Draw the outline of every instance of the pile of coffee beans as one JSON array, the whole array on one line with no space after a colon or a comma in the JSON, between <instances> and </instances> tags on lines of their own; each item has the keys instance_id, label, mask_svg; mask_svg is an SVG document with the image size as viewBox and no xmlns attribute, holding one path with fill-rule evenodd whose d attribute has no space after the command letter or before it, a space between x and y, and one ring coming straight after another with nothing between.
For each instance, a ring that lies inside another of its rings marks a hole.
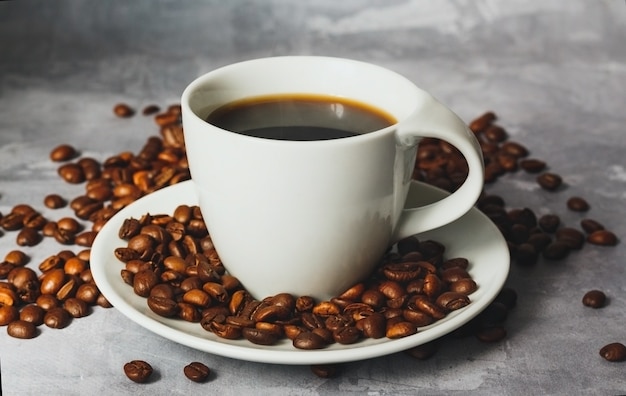
<instances>
[{"instance_id":1,"label":"pile of coffee beans","mask_svg":"<svg viewBox=\"0 0 626 396\"><path fill-rule=\"evenodd\" d=\"M366 338L400 338L415 334L419 327L427 326L444 317L450 312L470 305L470 296L478 287L468 272L469 262L463 257L445 258L445 245L431 240L420 241L413 236L397 242L397 251L388 252L369 279L354 285L340 295L325 301L317 301L309 296L296 296L284 293L258 300L252 297L235 278L227 273L214 247L198 206L179 205L172 214L145 214L141 219L127 218L119 229L119 237L127 241L126 246L115 249L115 255L124 265L120 272L123 280L133 288L135 294L147 298L147 305L155 313L161 316L199 323L204 329L226 339L246 339L254 344L272 345L287 337L298 349L321 349L332 343L351 344Z\"/></svg>"},{"instance_id":2,"label":"pile of coffee beans","mask_svg":"<svg viewBox=\"0 0 626 396\"><path fill-rule=\"evenodd\" d=\"M102 226L120 210L146 194L190 178L184 144L179 105L171 105L162 111L158 105L149 105L138 111L126 103L114 105L113 112L119 118L130 118L138 113L153 117L161 135L149 137L137 153L123 151L102 161L82 156L71 144L62 144L51 149L50 160L58 164L58 175L68 183L85 185L84 194L66 198L52 192L42 199L42 206L51 210L70 207L74 216L49 219L29 203L15 205L8 213L0 214L0 237L15 237L16 249L8 252L0 263L0 326L6 326L9 336L25 339L39 336L42 324L49 328L65 328L74 319L88 316L94 306L111 307L92 279L89 266L90 246ZM531 266L539 262L561 260L588 244L612 247L620 242L617 236L594 218L583 218L578 226L564 225L556 212L537 216L530 208L509 208L503 197L484 192L476 204L500 229L510 248L512 260L516 265ZM233 317L252 310L262 319L239 336L266 343L266 335L276 330L258 312L269 314L284 297L275 296L269 301L253 301L232 277L220 272L217 255L208 255L208 269L202 262L200 274L185 273L186 278L216 277L220 286L190 287L185 303L172 309L176 315L198 320L210 330L230 335ZM533 176L539 187L548 192L563 193L566 189L562 177L551 170L545 161L530 157L530 151L521 144L510 140L507 131L498 124L495 113L487 112L468 124L479 140L485 163L485 182L487 186L507 174L522 172ZM467 177L467 164L458 151L448 143L434 139L424 139L419 145L413 178L450 191L457 189ZM178 299L181 286L169 288L162 283L177 282L176 268L193 266L188 262L170 258L156 278L149 275L136 276L140 271L127 262L122 274L123 279L134 286L137 277L137 292L144 293L155 309L166 310L170 293ZM473 335L483 342L498 341L507 335L503 323L518 299L515 291L505 287L497 298L482 314L449 336ZM325 305L302 298L295 298L294 312L306 313L308 326L294 324L291 335L313 334L318 327L319 311L326 313L347 308L339 295L336 300ZM235 294L242 307L216 313L212 320L205 319L206 309L196 308L204 298L220 300L223 287L232 301ZM187 234L175 241L181 250L197 247L198 241L203 240L202 250L210 242L198 218L184 228ZM36 246L48 237L60 245L59 251L33 266L29 256L19 248ZM416 308L419 303L432 315L441 308L433 298L419 300L390 295L384 304L395 304L406 298ZM389 308L386 321L400 323L389 336L406 335L412 332L415 324L405 318L394 319L395 308ZM610 361L623 361L625 356L623 344L613 343L601 349L600 355ZM582 213L588 212L592 207L584 197L572 196L565 200L565 209ZM419 359L431 357L443 340L436 340L406 352ZM601 309L606 303L606 296L598 289L584 295L583 305ZM318 365L310 369L321 377L335 377L339 370L334 366ZM380 268L414 262L401 254L388 256ZM444 284L442 291L453 284L441 279L444 260L434 262L420 260L436 267L435 273ZM319 346L317 337L302 336L297 343L300 347ZM365 284L362 293L375 301L381 290ZM426 285L426 274L432 274L425 264L420 264L422 288ZM444 312L466 300L456 295ZM328 342L337 342L326 330L316 330ZM408 245L438 244L434 241L418 241L412 238ZM151 238L157 238L164 224L153 227ZM171 227L165 231L177 238L182 231ZM384 271L379 271L375 282L394 281L384 278ZM354 336L355 331L349 330L342 335L344 342ZM405 254L411 257L420 249ZM360 338L365 330L357 328ZM158 285L149 287L155 280Z\"/></svg>"}]
</instances>

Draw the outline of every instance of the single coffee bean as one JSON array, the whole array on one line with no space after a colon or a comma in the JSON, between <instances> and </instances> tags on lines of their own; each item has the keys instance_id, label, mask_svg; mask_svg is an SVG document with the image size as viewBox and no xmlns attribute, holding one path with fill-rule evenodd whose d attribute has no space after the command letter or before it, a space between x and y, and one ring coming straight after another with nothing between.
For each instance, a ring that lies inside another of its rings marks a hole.
<instances>
[{"instance_id":1,"label":"single coffee bean","mask_svg":"<svg viewBox=\"0 0 626 396\"><path fill-rule=\"evenodd\" d=\"M563 181L560 175L550 172L546 172L539 175L536 180L540 187L546 190L550 191L554 191L561 186Z\"/></svg>"},{"instance_id":2,"label":"single coffee bean","mask_svg":"<svg viewBox=\"0 0 626 396\"><path fill-rule=\"evenodd\" d=\"M138 383L144 383L148 381L153 372L152 366L148 363L142 360L132 360L124 365L123 369L126 376L132 381Z\"/></svg>"},{"instance_id":3,"label":"single coffee bean","mask_svg":"<svg viewBox=\"0 0 626 396\"><path fill-rule=\"evenodd\" d=\"M569 227L564 227L558 230L557 230L555 235L557 241L565 243L570 249L578 250L581 249L585 241L585 235L580 231L576 229Z\"/></svg>"},{"instance_id":4,"label":"single coffee bean","mask_svg":"<svg viewBox=\"0 0 626 396\"><path fill-rule=\"evenodd\" d=\"M4 305L0 304L0 326L5 326L12 322L19 320L19 311L17 307L12 305Z\"/></svg>"},{"instance_id":5,"label":"single coffee bean","mask_svg":"<svg viewBox=\"0 0 626 396\"><path fill-rule=\"evenodd\" d=\"M520 161L520 167L525 171L529 173L538 173L542 171L546 168L546 163L543 161L536 159L524 159Z\"/></svg>"},{"instance_id":6,"label":"single coffee bean","mask_svg":"<svg viewBox=\"0 0 626 396\"><path fill-rule=\"evenodd\" d=\"M599 352L602 357L607 360L613 362L620 362L626 360L626 347L624 344L617 342L608 344L601 348Z\"/></svg>"},{"instance_id":7,"label":"single coffee bean","mask_svg":"<svg viewBox=\"0 0 626 396\"><path fill-rule=\"evenodd\" d=\"M71 320L71 316L68 311L61 307L54 307L47 311L44 317L44 324L50 328L61 329L66 327L70 324Z\"/></svg>"},{"instance_id":8,"label":"single coffee bean","mask_svg":"<svg viewBox=\"0 0 626 396\"><path fill-rule=\"evenodd\" d=\"M8 324L7 329L7 334L12 337L16 338L25 339L30 339L34 338L37 334L37 330L35 325L31 322L26 321L22 320L17 320Z\"/></svg>"},{"instance_id":9,"label":"single coffee bean","mask_svg":"<svg viewBox=\"0 0 626 396\"><path fill-rule=\"evenodd\" d=\"M311 350L324 348L327 345L324 339L319 335L310 331L303 331L298 334L293 340L293 346L298 349Z\"/></svg>"},{"instance_id":10,"label":"single coffee bean","mask_svg":"<svg viewBox=\"0 0 626 396\"><path fill-rule=\"evenodd\" d=\"M479 117L473 120L469 124L469 128L475 133L481 133L485 131L497 118L494 112L488 111Z\"/></svg>"},{"instance_id":11,"label":"single coffee bean","mask_svg":"<svg viewBox=\"0 0 626 396\"><path fill-rule=\"evenodd\" d=\"M322 365L311 365L310 368L313 374L320 378L333 378L337 377L340 373L341 369L340 365L336 364L324 364Z\"/></svg>"},{"instance_id":12,"label":"single coffee bean","mask_svg":"<svg viewBox=\"0 0 626 396\"><path fill-rule=\"evenodd\" d=\"M605 293L599 290L590 290L583 296L582 303L586 306L594 308L603 308L606 302L606 297Z\"/></svg>"},{"instance_id":13,"label":"single coffee bean","mask_svg":"<svg viewBox=\"0 0 626 396\"><path fill-rule=\"evenodd\" d=\"M79 318L87 316L90 312L90 309L87 303L84 301L74 297L72 297L65 300L63 304L63 308L74 318Z\"/></svg>"},{"instance_id":14,"label":"single coffee bean","mask_svg":"<svg viewBox=\"0 0 626 396\"><path fill-rule=\"evenodd\" d=\"M19 320L25 321L33 323L33 325L38 326L42 324L44 319L45 313L44 309L39 306L35 304L29 304L21 309L19 313Z\"/></svg>"},{"instance_id":15,"label":"single coffee bean","mask_svg":"<svg viewBox=\"0 0 626 396\"><path fill-rule=\"evenodd\" d=\"M78 164L72 163L66 163L68 164L61 165L58 169L58 174L67 182L73 184L78 184L82 183L86 180L84 172L82 168Z\"/></svg>"},{"instance_id":16,"label":"single coffee bean","mask_svg":"<svg viewBox=\"0 0 626 396\"><path fill-rule=\"evenodd\" d=\"M62 144L52 149L49 156L52 161L59 162L67 161L75 158L78 154L77 150L72 146L68 144Z\"/></svg>"},{"instance_id":17,"label":"single coffee bean","mask_svg":"<svg viewBox=\"0 0 626 396\"><path fill-rule=\"evenodd\" d=\"M618 242L617 236L613 232L606 230L599 230L593 232L587 237L587 241L592 244L596 245L605 246L615 246Z\"/></svg>"},{"instance_id":18,"label":"single coffee bean","mask_svg":"<svg viewBox=\"0 0 626 396\"><path fill-rule=\"evenodd\" d=\"M498 294L493 302L500 302L509 310L513 309L517 303L517 297L518 297L517 293L514 289L505 286Z\"/></svg>"},{"instance_id":19,"label":"single coffee bean","mask_svg":"<svg viewBox=\"0 0 626 396\"><path fill-rule=\"evenodd\" d=\"M570 252L570 248L567 243L560 241L554 241L549 244L543 251L543 258L550 260L559 260L563 259L568 256Z\"/></svg>"},{"instance_id":20,"label":"single coffee bean","mask_svg":"<svg viewBox=\"0 0 626 396\"><path fill-rule=\"evenodd\" d=\"M153 104L145 106L142 110L142 114L146 116L153 115L159 112L160 111L160 107L154 104Z\"/></svg>"},{"instance_id":21,"label":"single coffee bean","mask_svg":"<svg viewBox=\"0 0 626 396\"><path fill-rule=\"evenodd\" d=\"M121 118L128 118L134 115L135 114L135 110L127 104L125 103L119 103L114 106L113 111L115 115Z\"/></svg>"},{"instance_id":22,"label":"single coffee bean","mask_svg":"<svg viewBox=\"0 0 626 396\"><path fill-rule=\"evenodd\" d=\"M592 219L588 219L585 219L581 220L580 224L583 230L588 234L590 234L596 231L603 230L606 228L600 223Z\"/></svg>"},{"instance_id":23,"label":"single coffee bean","mask_svg":"<svg viewBox=\"0 0 626 396\"><path fill-rule=\"evenodd\" d=\"M405 351L410 356L419 360L426 360L435 355L439 348L439 343L436 339L435 341L428 342L415 347L409 349Z\"/></svg>"},{"instance_id":24,"label":"single coffee bean","mask_svg":"<svg viewBox=\"0 0 626 396\"><path fill-rule=\"evenodd\" d=\"M561 222L559 216L554 214L547 214L542 216L538 219L538 223L541 228L546 232L551 233L555 232L558 228Z\"/></svg>"},{"instance_id":25,"label":"single coffee bean","mask_svg":"<svg viewBox=\"0 0 626 396\"><path fill-rule=\"evenodd\" d=\"M43 202L46 207L52 209L57 209L65 207L67 205L67 201L64 198L57 194L50 194L46 196L45 197Z\"/></svg>"},{"instance_id":26,"label":"single coffee bean","mask_svg":"<svg viewBox=\"0 0 626 396\"><path fill-rule=\"evenodd\" d=\"M209 367L204 364L200 362L192 362L184 367L183 371L185 376L189 379L195 382L200 382L198 383L204 382L210 377L211 371Z\"/></svg>"},{"instance_id":27,"label":"single coffee bean","mask_svg":"<svg viewBox=\"0 0 626 396\"><path fill-rule=\"evenodd\" d=\"M483 328L477 331L475 335L480 341L488 343L500 341L505 338L507 333L504 327L500 326L489 327Z\"/></svg>"},{"instance_id":28,"label":"single coffee bean","mask_svg":"<svg viewBox=\"0 0 626 396\"><path fill-rule=\"evenodd\" d=\"M28 227L23 227L19 232L16 238L17 245L22 246L34 246L38 244L42 240L42 236L36 229Z\"/></svg>"},{"instance_id":29,"label":"single coffee bean","mask_svg":"<svg viewBox=\"0 0 626 396\"><path fill-rule=\"evenodd\" d=\"M567 200L566 204L568 208L569 209L573 211L580 212L584 212L589 210L590 209L590 205L589 204L584 198L575 196L577 197L572 197Z\"/></svg>"},{"instance_id":30,"label":"single coffee bean","mask_svg":"<svg viewBox=\"0 0 626 396\"><path fill-rule=\"evenodd\" d=\"M22 266L28 263L29 259L29 257L23 251L19 250L12 250L5 255L5 262L7 262L15 266Z\"/></svg>"}]
</instances>

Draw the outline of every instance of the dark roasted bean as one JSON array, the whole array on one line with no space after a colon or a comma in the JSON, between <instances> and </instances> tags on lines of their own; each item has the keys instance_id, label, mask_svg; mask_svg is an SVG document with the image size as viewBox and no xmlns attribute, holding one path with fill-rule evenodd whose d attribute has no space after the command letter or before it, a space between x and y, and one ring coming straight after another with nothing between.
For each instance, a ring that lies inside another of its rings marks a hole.
<instances>
[{"instance_id":1,"label":"dark roasted bean","mask_svg":"<svg viewBox=\"0 0 626 396\"><path fill-rule=\"evenodd\" d=\"M211 373L210 368L204 364L200 362L192 362L184 367L183 371L185 376L189 379L195 382L201 383L207 381Z\"/></svg>"},{"instance_id":2,"label":"dark roasted bean","mask_svg":"<svg viewBox=\"0 0 626 396\"><path fill-rule=\"evenodd\" d=\"M593 308L601 308L605 306L606 301L606 297L605 293L599 290L590 290L583 296L582 303L586 306Z\"/></svg>"},{"instance_id":3,"label":"dark roasted bean","mask_svg":"<svg viewBox=\"0 0 626 396\"><path fill-rule=\"evenodd\" d=\"M148 363L144 361L140 360L134 360L124 364L123 368L125 375L132 381L138 383L144 383L148 381L153 372L152 366Z\"/></svg>"},{"instance_id":4,"label":"dark roasted bean","mask_svg":"<svg viewBox=\"0 0 626 396\"><path fill-rule=\"evenodd\" d=\"M591 244L603 246L613 246L618 243L617 236L613 232L606 230L597 230L588 235L587 240Z\"/></svg>"},{"instance_id":5,"label":"dark roasted bean","mask_svg":"<svg viewBox=\"0 0 626 396\"><path fill-rule=\"evenodd\" d=\"M600 349L599 353L602 357L608 361L615 362L620 362L626 360L626 347L624 344L617 342L611 343L606 345Z\"/></svg>"},{"instance_id":6,"label":"dark roasted bean","mask_svg":"<svg viewBox=\"0 0 626 396\"><path fill-rule=\"evenodd\" d=\"M562 184L562 179L560 175L553 173L549 172L545 172L538 176L536 180L539 185L544 189L550 191L554 191L559 188Z\"/></svg>"}]
</instances>

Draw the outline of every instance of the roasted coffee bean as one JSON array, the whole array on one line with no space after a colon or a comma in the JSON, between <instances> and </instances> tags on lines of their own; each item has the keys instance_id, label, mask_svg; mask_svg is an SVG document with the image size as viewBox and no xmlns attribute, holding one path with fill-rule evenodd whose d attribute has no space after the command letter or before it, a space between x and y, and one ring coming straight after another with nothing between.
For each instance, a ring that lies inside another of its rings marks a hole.
<instances>
[{"instance_id":1,"label":"roasted coffee bean","mask_svg":"<svg viewBox=\"0 0 626 396\"><path fill-rule=\"evenodd\" d=\"M469 295L476 291L478 287L476 283L473 279L469 278L463 278L451 283L448 285L449 291L454 292L461 293L467 295Z\"/></svg>"},{"instance_id":2,"label":"roasted coffee bean","mask_svg":"<svg viewBox=\"0 0 626 396\"><path fill-rule=\"evenodd\" d=\"M558 228L561 222L560 217L554 214L547 214L542 216L538 219L538 223L541 228L546 232L551 233L555 232Z\"/></svg>"},{"instance_id":3,"label":"roasted coffee bean","mask_svg":"<svg viewBox=\"0 0 626 396\"><path fill-rule=\"evenodd\" d=\"M12 212L0 218L0 226L7 231L15 231L21 229L23 225L24 214Z\"/></svg>"},{"instance_id":4,"label":"roasted coffee bean","mask_svg":"<svg viewBox=\"0 0 626 396\"><path fill-rule=\"evenodd\" d=\"M22 246L34 246L38 244L42 240L42 236L35 228L23 227L19 232L16 238L17 245Z\"/></svg>"},{"instance_id":5,"label":"roasted coffee bean","mask_svg":"<svg viewBox=\"0 0 626 396\"><path fill-rule=\"evenodd\" d=\"M144 383L148 381L153 372L152 366L148 363L142 360L132 360L124 365L123 368L125 375L132 381L138 383Z\"/></svg>"},{"instance_id":6,"label":"roasted coffee bean","mask_svg":"<svg viewBox=\"0 0 626 396\"><path fill-rule=\"evenodd\" d=\"M62 268L56 268L48 271L44 273L43 277L41 278L40 287L41 294L48 294L55 295L66 282L66 274Z\"/></svg>"},{"instance_id":7,"label":"roasted coffee bean","mask_svg":"<svg viewBox=\"0 0 626 396\"><path fill-rule=\"evenodd\" d=\"M61 165L58 169L58 175L62 177L65 181L72 184L76 184L83 183L86 179L83 169L78 164L74 163L66 163L68 164Z\"/></svg>"},{"instance_id":8,"label":"roasted coffee bean","mask_svg":"<svg viewBox=\"0 0 626 396\"><path fill-rule=\"evenodd\" d=\"M457 310L466 306L470 304L470 299L466 294L455 292L450 291L442 293L438 296L435 303L446 310Z\"/></svg>"},{"instance_id":9,"label":"roasted coffee bean","mask_svg":"<svg viewBox=\"0 0 626 396\"><path fill-rule=\"evenodd\" d=\"M273 331L255 328L242 328L242 335L249 341L255 344L262 345L272 345L276 343L279 338L279 334Z\"/></svg>"},{"instance_id":10,"label":"roasted coffee bean","mask_svg":"<svg viewBox=\"0 0 626 396\"><path fill-rule=\"evenodd\" d=\"M12 322L13 322L19 319L19 311L17 307L12 305L4 305L0 304L0 326L5 326Z\"/></svg>"},{"instance_id":11,"label":"roasted coffee bean","mask_svg":"<svg viewBox=\"0 0 626 396\"><path fill-rule=\"evenodd\" d=\"M17 320L8 324L7 329L7 334L12 337L16 338L25 339L29 339L34 338L37 334L37 329L35 325L31 322L22 320Z\"/></svg>"},{"instance_id":12,"label":"roasted coffee bean","mask_svg":"<svg viewBox=\"0 0 626 396\"><path fill-rule=\"evenodd\" d=\"M144 269L135 274L133 278L133 291L138 295L144 297L148 297L152 288L158 284L159 280L157 274L153 270L149 269Z\"/></svg>"},{"instance_id":13,"label":"roasted coffee bean","mask_svg":"<svg viewBox=\"0 0 626 396\"><path fill-rule=\"evenodd\" d=\"M51 209L57 209L65 207L67 205L67 201L64 198L57 194L50 194L46 196L45 197L43 202L45 206Z\"/></svg>"},{"instance_id":14,"label":"roasted coffee bean","mask_svg":"<svg viewBox=\"0 0 626 396\"><path fill-rule=\"evenodd\" d=\"M406 337L417 333L418 330L416 325L414 323L406 321L398 321L394 323L388 322L386 330L386 334L385 334L387 338L394 339Z\"/></svg>"},{"instance_id":15,"label":"roasted coffee bean","mask_svg":"<svg viewBox=\"0 0 626 396\"><path fill-rule=\"evenodd\" d=\"M584 212L589 210L590 209L590 205L589 204L584 198L575 196L568 199L566 203L567 206L570 210L578 212Z\"/></svg>"},{"instance_id":16,"label":"roasted coffee bean","mask_svg":"<svg viewBox=\"0 0 626 396\"><path fill-rule=\"evenodd\" d=\"M601 308L605 306L606 301L606 297L605 293L599 290L590 290L583 296L582 303L586 306L594 308Z\"/></svg>"},{"instance_id":17,"label":"roasted coffee bean","mask_svg":"<svg viewBox=\"0 0 626 396\"><path fill-rule=\"evenodd\" d=\"M585 237L583 233L576 229L569 227L564 227L558 230L557 230L555 235L557 241L565 243L569 248L577 250L581 248L585 241Z\"/></svg>"},{"instance_id":18,"label":"roasted coffee bean","mask_svg":"<svg viewBox=\"0 0 626 396\"><path fill-rule=\"evenodd\" d=\"M508 316L508 310L507 306L503 303L498 301L493 301L476 317L479 322L484 326L492 326L501 324L505 322Z\"/></svg>"},{"instance_id":19,"label":"roasted coffee bean","mask_svg":"<svg viewBox=\"0 0 626 396\"><path fill-rule=\"evenodd\" d=\"M71 320L71 316L68 311L61 307L54 307L47 311L44 317L44 324L50 328L61 329L66 327L70 324Z\"/></svg>"},{"instance_id":20,"label":"roasted coffee bean","mask_svg":"<svg viewBox=\"0 0 626 396\"><path fill-rule=\"evenodd\" d=\"M29 260L29 257L23 251L19 250L12 250L5 255L5 257L4 261L13 265L14 266L22 266L27 264Z\"/></svg>"},{"instance_id":21,"label":"roasted coffee bean","mask_svg":"<svg viewBox=\"0 0 626 396\"><path fill-rule=\"evenodd\" d=\"M77 150L71 145L67 144L61 144L51 150L49 156L52 161L59 162L67 161L75 158L78 154Z\"/></svg>"},{"instance_id":22,"label":"roasted coffee bean","mask_svg":"<svg viewBox=\"0 0 626 396\"><path fill-rule=\"evenodd\" d=\"M507 333L505 328L501 326L496 326L490 327L483 328L479 330L475 333L477 338L481 341L487 343L496 342L500 341L505 338Z\"/></svg>"},{"instance_id":23,"label":"roasted coffee bean","mask_svg":"<svg viewBox=\"0 0 626 396\"><path fill-rule=\"evenodd\" d=\"M323 338L319 335L310 331L301 331L293 340L293 346L298 349L312 350L324 348L327 344Z\"/></svg>"},{"instance_id":24,"label":"roasted coffee bean","mask_svg":"<svg viewBox=\"0 0 626 396\"><path fill-rule=\"evenodd\" d=\"M543 161L536 159L524 159L520 161L520 167L525 171L529 173L538 173L542 171L546 168L546 163Z\"/></svg>"},{"instance_id":25,"label":"roasted coffee bean","mask_svg":"<svg viewBox=\"0 0 626 396\"><path fill-rule=\"evenodd\" d=\"M626 347L624 344L617 342L611 343L606 345L600 349L599 353L602 357L608 361L615 362L620 362L626 360Z\"/></svg>"},{"instance_id":26,"label":"roasted coffee bean","mask_svg":"<svg viewBox=\"0 0 626 396\"><path fill-rule=\"evenodd\" d=\"M345 326L340 328L339 328L332 332L333 339L340 344L352 344L358 341L361 337L361 333L356 327L352 326Z\"/></svg>"},{"instance_id":27,"label":"roasted coffee bean","mask_svg":"<svg viewBox=\"0 0 626 396\"><path fill-rule=\"evenodd\" d=\"M200 362L192 362L184 367L183 371L185 376L189 379L195 382L199 383L204 382L210 377L211 371L209 367L204 364Z\"/></svg>"},{"instance_id":28,"label":"roasted coffee bean","mask_svg":"<svg viewBox=\"0 0 626 396\"><path fill-rule=\"evenodd\" d=\"M325 364L321 365L311 365L310 368L313 374L320 378L333 378L337 377L340 373L341 369L340 365L336 364Z\"/></svg>"},{"instance_id":29,"label":"roasted coffee bean","mask_svg":"<svg viewBox=\"0 0 626 396\"><path fill-rule=\"evenodd\" d=\"M63 308L74 318L80 318L89 315L90 311L88 304L84 301L77 298L72 297L66 299L63 304Z\"/></svg>"},{"instance_id":30,"label":"roasted coffee bean","mask_svg":"<svg viewBox=\"0 0 626 396\"><path fill-rule=\"evenodd\" d=\"M177 316L180 309L178 305L175 300L170 298L157 296L149 296L147 299L147 305L152 311L158 315L165 317L172 317Z\"/></svg>"},{"instance_id":31,"label":"roasted coffee bean","mask_svg":"<svg viewBox=\"0 0 626 396\"><path fill-rule=\"evenodd\" d=\"M596 231L604 230L605 228L602 224L592 219L585 219L581 220L580 224L583 230L588 234L590 234Z\"/></svg>"},{"instance_id":32,"label":"roasted coffee bean","mask_svg":"<svg viewBox=\"0 0 626 396\"><path fill-rule=\"evenodd\" d=\"M561 176L557 174L549 172L546 172L539 175L536 180L540 187L546 190L551 191L555 191L561 186L563 181Z\"/></svg>"},{"instance_id":33,"label":"roasted coffee bean","mask_svg":"<svg viewBox=\"0 0 626 396\"><path fill-rule=\"evenodd\" d=\"M441 343L437 341L431 341L409 349L405 351L408 355L419 360L426 360L434 356L439 349Z\"/></svg>"},{"instance_id":34,"label":"roasted coffee bean","mask_svg":"<svg viewBox=\"0 0 626 396\"><path fill-rule=\"evenodd\" d=\"M150 104L152 105L146 105L142 110L142 114L146 116L155 114L159 112L160 111L160 107L154 104Z\"/></svg>"},{"instance_id":35,"label":"roasted coffee bean","mask_svg":"<svg viewBox=\"0 0 626 396\"><path fill-rule=\"evenodd\" d=\"M473 120L469 124L469 128L475 133L482 133L496 120L496 116L494 112L488 111L479 117Z\"/></svg>"},{"instance_id":36,"label":"roasted coffee bean","mask_svg":"<svg viewBox=\"0 0 626 396\"><path fill-rule=\"evenodd\" d=\"M59 307L62 303L57 299L55 295L49 294L41 294L36 300L36 304L46 311L48 311L52 309L52 308Z\"/></svg>"},{"instance_id":37,"label":"roasted coffee bean","mask_svg":"<svg viewBox=\"0 0 626 396\"><path fill-rule=\"evenodd\" d=\"M613 232L606 230L597 230L588 235L587 240L591 244L603 246L615 246L618 242L617 236Z\"/></svg>"},{"instance_id":38,"label":"roasted coffee bean","mask_svg":"<svg viewBox=\"0 0 626 396\"><path fill-rule=\"evenodd\" d=\"M494 302L500 302L509 310L513 309L516 305L518 296L517 293L514 289L504 286L495 298Z\"/></svg>"},{"instance_id":39,"label":"roasted coffee bean","mask_svg":"<svg viewBox=\"0 0 626 396\"><path fill-rule=\"evenodd\" d=\"M560 241L554 241L549 244L543 251L543 257L549 260L559 260L563 259L568 256L570 252L570 248L567 243Z\"/></svg>"},{"instance_id":40,"label":"roasted coffee bean","mask_svg":"<svg viewBox=\"0 0 626 396\"><path fill-rule=\"evenodd\" d=\"M44 317L45 313L44 309L39 306L35 304L29 304L21 309L19 313L19 319L23 321L31 322L36 326L43 324Z\"/></svg>"},{"instance_id":41,"label":"roasted coffee bean","mask_svg":"<svg viewBox=\"0 0 626 396\"><path fill-rule=\"evenodd\" d=\"M125 103L119 103L114 106L113 111L115 115L121 118L127 118L132 116L135 114L135 110L127 104Z\"/></svg>"}]
</instances>

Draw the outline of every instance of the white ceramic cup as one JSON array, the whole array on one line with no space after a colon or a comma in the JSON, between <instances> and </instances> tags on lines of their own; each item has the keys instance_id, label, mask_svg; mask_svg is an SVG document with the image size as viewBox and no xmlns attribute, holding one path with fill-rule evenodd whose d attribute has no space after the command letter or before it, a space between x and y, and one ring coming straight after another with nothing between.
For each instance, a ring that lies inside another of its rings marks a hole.
<instances>
[{"instance_id":1,"label":"white ceramic cup","mask_svg":"<svg viewBox=\"0 0 626 396\"><path fill-rule=\"evenodd\" d=\"M288 56L251 60L219 68L196 79L184 91L181 102L185 142L191 176L197 190L200 208L217 251L225 267L257 300L282 292L312 296L321 300L337 295L369 275L390 245L400 239L448 224L466 213L478 199L483 185L483 161L478 142L461 119L430 95L399 74L375 65L347 59L307 56ZM245 98L285 93L321 94L348 98L374 106L394 116L399 122L378 131L341 139L310 141L286 141L252 137L224 130L205 122L207 115L222 105ZM434 204L414 209L403 209L414 166L417 144L422 136L446 140L460 150L468 162L470 172L465 182L456 192Z\"/></svg>"}]
</instances>

